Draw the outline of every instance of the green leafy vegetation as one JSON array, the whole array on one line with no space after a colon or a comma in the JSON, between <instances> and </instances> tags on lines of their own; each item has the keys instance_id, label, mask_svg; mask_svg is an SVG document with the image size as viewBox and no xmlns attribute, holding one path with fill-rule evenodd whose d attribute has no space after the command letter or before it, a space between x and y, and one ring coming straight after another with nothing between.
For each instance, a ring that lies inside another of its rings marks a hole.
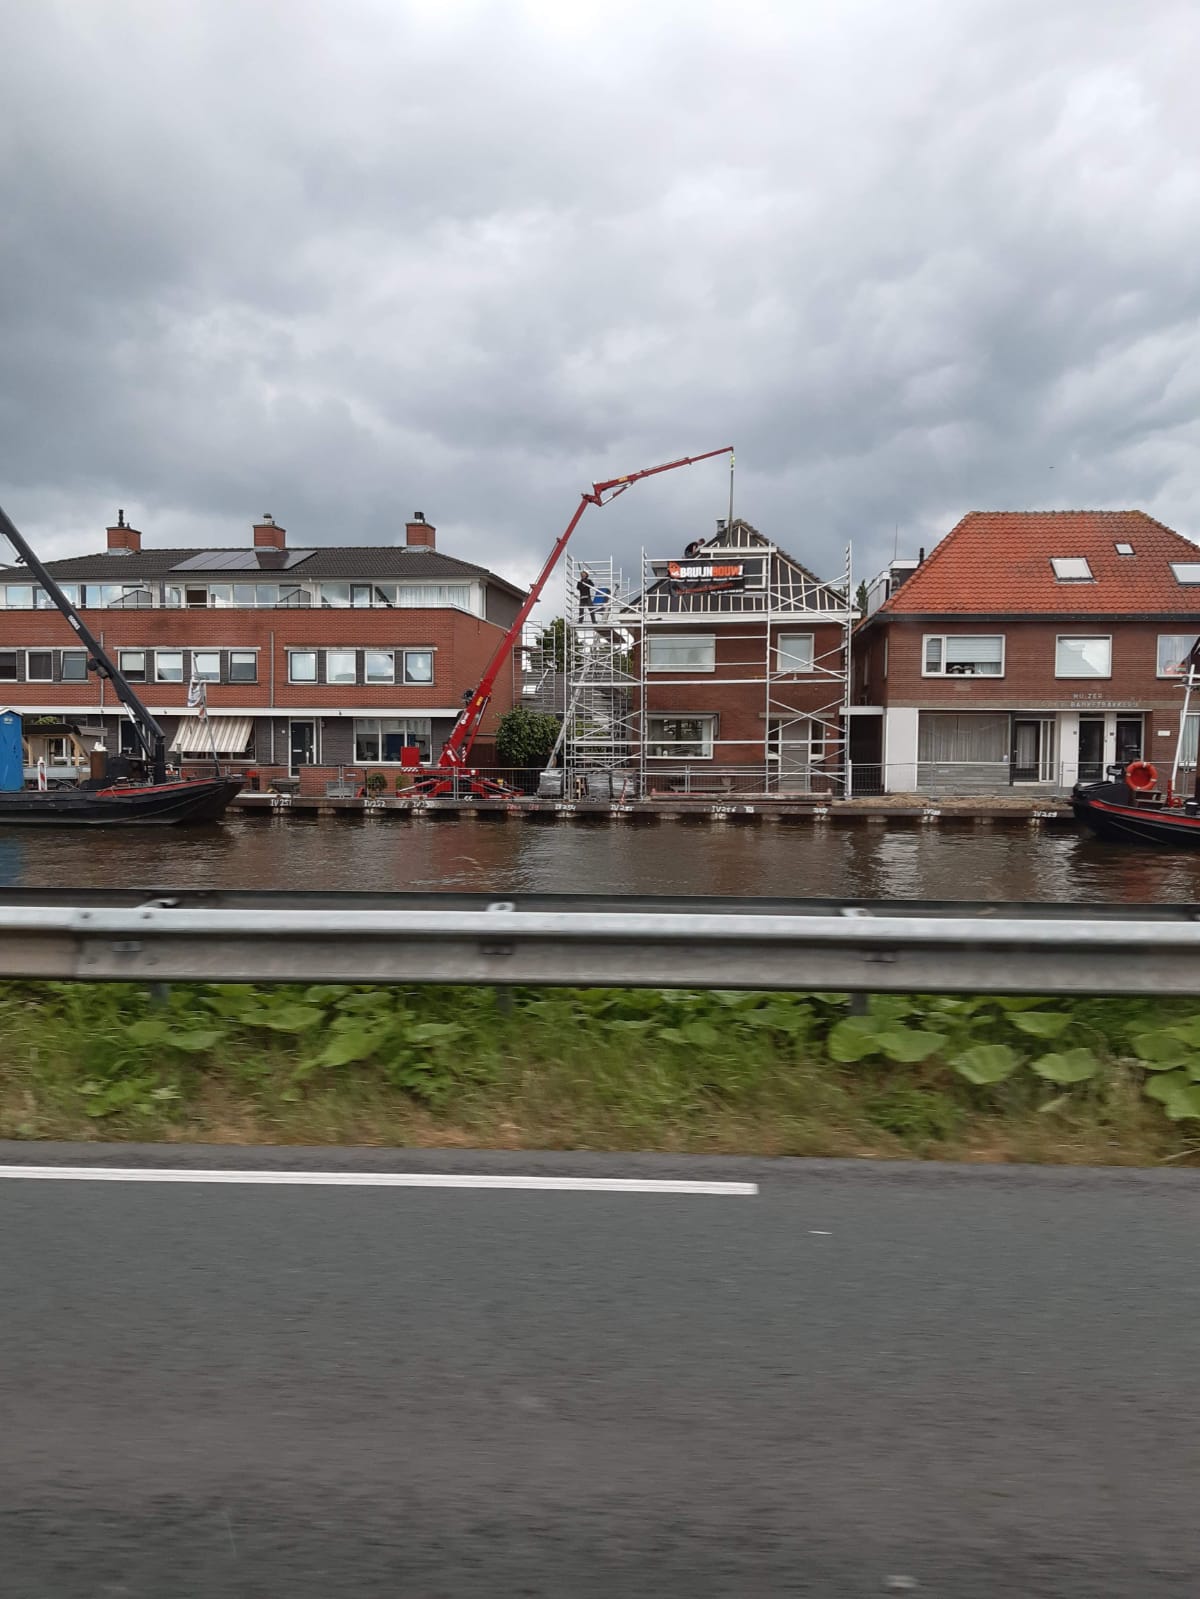
<instances>
[{"instance_id":1,"label":"green leafy vegetation","mask_svg":"<svg viewBox=\"0 0 1200 1599\"><path fill-rule=\"evenodd\" d=\"M0 1136L453 1143L518 1147L631 1147L809 1154L912 1154L925 1157L1140 1162L1192 1160L1200 1148L1192 1122L1200 1120L1200 1009L1186 1002L879 995L854 1008L843 994L383 987L340 984L277 986L190 983L156 991L139 985L0 984Z\"/></svg>"},{"instance_id":2,"label":"green leafy vegetation","mask_svg":"<svg viewBox=\"0 0 1200 1599\"><path fill-rule=\"evenodd\" d=\"M501 766L526 769L543 767L557 740L561 725L558 717L551 714L533 712L524 707L519 706L502 715L497 727L496 742L497 761Z\"/></svg>"}]
</instances>

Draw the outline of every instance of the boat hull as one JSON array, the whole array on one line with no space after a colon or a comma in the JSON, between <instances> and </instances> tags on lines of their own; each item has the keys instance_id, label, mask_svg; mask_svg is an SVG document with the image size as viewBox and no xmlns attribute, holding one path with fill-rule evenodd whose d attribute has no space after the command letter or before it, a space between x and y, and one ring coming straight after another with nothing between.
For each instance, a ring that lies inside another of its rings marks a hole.
<instances>
[{"instance_id":1,"label":"boat hull","mask_svg":"<svg viewBox=\"0 0 1200 1599\"><path fill-rule=\"evenodd\" d=\"M1178 849L1200 849L1200 815L1190 815L1181 807L1135 804L1132 792L1124 782L1106 782L1077 786L1071 797L1072 808L1077 819L1099 838L1110 843L1145 845Z\"/></svg>"},{"instance_id":2,"label":"boat hull","mask_svg":"<svg viewBox=\"0 0 1200 1599\"><path fill-rule=\"evenodd\" d=\"M193 780L140 787L86 788L0 793L0 826L30 826L198 825L219 820L243 785L237 777Z\"/></svg>"}]
</instances>

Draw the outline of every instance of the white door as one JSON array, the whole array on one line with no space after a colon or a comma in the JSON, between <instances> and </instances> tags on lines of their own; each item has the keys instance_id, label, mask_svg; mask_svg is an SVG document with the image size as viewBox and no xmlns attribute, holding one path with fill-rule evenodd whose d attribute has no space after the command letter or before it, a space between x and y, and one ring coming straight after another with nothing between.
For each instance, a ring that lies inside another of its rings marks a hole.
<instances>
[{"instance_id":1,"label":"white door","mask_svg":"<svg viewBox=\"0 0 1200 1599\"><path fill-rule=\"evenodd\" d=\"M771 726L769 752L777 780L776 787L780 793L806 793L812 791L814 763L820 758L823 746L820 726L807 717L774 720Z\"/></svg>"}]
</instances>

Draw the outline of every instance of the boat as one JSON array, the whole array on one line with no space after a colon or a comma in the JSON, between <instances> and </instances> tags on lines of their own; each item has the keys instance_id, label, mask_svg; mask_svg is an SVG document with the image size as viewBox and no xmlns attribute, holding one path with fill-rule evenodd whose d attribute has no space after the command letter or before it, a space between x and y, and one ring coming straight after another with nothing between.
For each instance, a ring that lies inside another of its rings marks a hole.
<instances>
[{"instance_id":1,"label":"boat","mask_svg":"<svg viewBox=\"0 0 1200 1599\"><path fill-rule=\"evenodd\" d=\"M10 760L0 749L0 767L9 786L0 788L0 826L92 826L212 823L220 818L243 785L241 778L222 775L214 756L214 776L182 779L167 771L165 734L74 606L34 553L4 510L0 507L0 529L87 651L87 669L108 681L127 710L139 755L110 754L100 744L91 751L85 776L72 783L68 773L56 774L52 787L45 757L36 761L36 787L27 787L20 719L13 711L0 712L1 731L12 747Z\"/></svg>"},{"instance_id":2,"label":"boat","mask_svg":"<svg viewBox=\"0 0 1200 1599\"><path fill-rule=\"evenodd\" d=\"M1195 770L1191 794L1183 795L1178 789L1188 711L1193 689L1200 684L1200 638L1196 641L1185 661L1181 663L1184 698L1173 765L1169 778L1162 784L1154 764L1144 760L1107 767L1104 780L1075 784L1070 798L1074 814L1096 837L1108 843L1148 845L1172 848L1200 848L1200 764Z\"/></svg>"}]
</instances>

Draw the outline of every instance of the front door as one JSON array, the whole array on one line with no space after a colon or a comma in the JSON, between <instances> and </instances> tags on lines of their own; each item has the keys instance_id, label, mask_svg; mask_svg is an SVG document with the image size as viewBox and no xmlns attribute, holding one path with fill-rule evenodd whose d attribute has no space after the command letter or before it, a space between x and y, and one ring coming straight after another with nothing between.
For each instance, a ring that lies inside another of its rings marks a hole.
<instances>
[{"instance_id":1,"label":"front door","mask_svg":"<svg viewBox=\"0 0 1200 1599\"><path fill-rule=\"evenodd\" d=\"M1116 717L1116 761L1124 766L1143 758L1143 717L1139 716Z\"/></svg>"},{"instance_id":2,"label":"front door","mask_svg":"<svg viewBox=\"0 0 1200 1599\"><path fill-rule=\"evenodd\" d=\"M822 756L821 726L807 717L787 719L778 719L772 722L770 736L770 757L775 770L778 791L782 793L811 793L813 786L813 763Z\"/></svg>"},{"instance_id":3,"label":"front door","mask_svg":"<svg viewBox=\"0 0 1200 1599\"><path fill-rule=\"evenodd\" d=\"M1054 781L1055 718L1019 717L1013 719L1011 766L1011 779L1013 783L1046 783Z\"/></svg>"},{"instance_id":4,"label":"front door","mask_svg":"<svg viewBox=\"0 0 1200 1599\"><path fill-rule=\"evenodd\" d=\"M1078 779L1083 782L1100 781L1104 775L1104 754L1105 720L1103 716L1081 716L1079 722Z\"/></svg>"},{"instance_id":5,"label":"front door","mask_svg":"<svg viewBox=\"0 0 1200 1599\"><path fill-rule=\"evenodd\" d=\"M293 720L290 725L291 755L291 765L294 771L300 766L316 764L316 736L315 723L311 721L299 721Z\"/></svg>"}]
</instances>

